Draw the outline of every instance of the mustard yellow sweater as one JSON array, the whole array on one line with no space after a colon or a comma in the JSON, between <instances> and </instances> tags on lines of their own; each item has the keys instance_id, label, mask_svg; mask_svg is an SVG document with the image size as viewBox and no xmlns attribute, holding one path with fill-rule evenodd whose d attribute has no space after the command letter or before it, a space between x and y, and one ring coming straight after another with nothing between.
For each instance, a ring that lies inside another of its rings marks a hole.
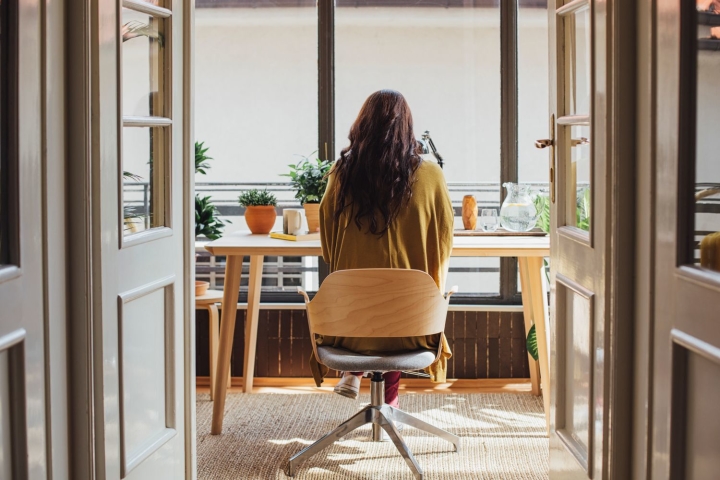
<instances>
[{"instance_id":1,"label":"mustard yellow sweater","mask_svg":"<svg viewBox=\"0 0 720 480\"><path fill-rule=\"evenodd\" d=\"M412 188L412 196L408 204L404 206L387 232L381 237L368 232L365 224L361 230L356 226L349 208L342 213L339 221L335 221L334 175L330 176L326 192L320 206L320 233L323 257L332 272L339 270L365 268L394 268L415 269L427 272L435 281L441 291L445 289L445 280L452 246L454 213L442 170L435 163L423 162L418 168ZM406 338L362 338L318 337L318 345L331 345L364 354L393 351L405 351L420 348L436 349L441 345L442 351L438 360L426 370L435 382L446 381L447 359L452 356L444 335ZM309 361L318 387L328 368L318 364L314 356Z\"/></svg>"}]
</instances>

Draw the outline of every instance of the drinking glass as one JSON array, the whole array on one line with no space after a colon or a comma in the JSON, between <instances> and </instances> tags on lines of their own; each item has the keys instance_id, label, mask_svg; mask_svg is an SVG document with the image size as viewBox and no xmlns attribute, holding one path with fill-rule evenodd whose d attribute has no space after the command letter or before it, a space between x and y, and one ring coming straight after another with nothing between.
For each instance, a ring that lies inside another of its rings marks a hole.
<instances>
[{"instance_id":1,"label":"drinking glass","mask_svg":"<svg viewBox=\"0 0 720 480\"><path fill-rule=\"evenodd\" d=\"M480 221L483 231L488 232L494 232L498 229L498 224L497 209L482 209L481 214Z\"/></svg>"}]
</instances>

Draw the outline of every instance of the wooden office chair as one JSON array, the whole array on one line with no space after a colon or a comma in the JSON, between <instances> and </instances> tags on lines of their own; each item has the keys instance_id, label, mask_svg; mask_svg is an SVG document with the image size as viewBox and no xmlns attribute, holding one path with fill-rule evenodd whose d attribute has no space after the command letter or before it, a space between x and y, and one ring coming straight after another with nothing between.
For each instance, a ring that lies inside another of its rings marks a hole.
<instances>
[{"instance_id":1,"label":"wooden office chair","mask_svg":"<svg viewBox=\"0 0 720 480\"><path fill-rule=\"evenodd\" d=\"M445 296L441 294L432 278L423 271L402 269L360 269L334 272L326 278L312 302L304 291L297 289L305 298L311 338L315 339L315 334L348 337L405 337L437 334L444 331L448 305L450 296L458 290L455 286ZM335 429L291 458L287 475L293 477L301 463L362 425L372 423L372 441L380 441L383 428L418 479L424 478L422 471L395 425L395 421L403 423L436 435L452 443L458 452L460 444L459 437L416 418L384 403L384 381L381 373L388 371L419 370L431 365L440 355L440 346L437 352L424 349L409 352L381 354L368 356L329 346L319 346L313 341L312 347L319 362L332 369L343 371L372 371L371 392L371 403Z\"/></svg>"}]
</instances>

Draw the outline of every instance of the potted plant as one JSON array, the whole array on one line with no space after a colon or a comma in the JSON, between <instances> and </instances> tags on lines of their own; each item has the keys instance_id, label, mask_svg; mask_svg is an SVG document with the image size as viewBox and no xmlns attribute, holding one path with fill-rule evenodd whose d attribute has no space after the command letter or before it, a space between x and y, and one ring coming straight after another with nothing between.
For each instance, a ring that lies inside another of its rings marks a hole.
<instances>
[{"instance_id":1,"label":"potted plant","mask_svg":"<svg viewBox=\"0 0 720 480\"><path fill-rule=\"evenodd\" d=\"M331 169L332 163L328 160L322 160L318 159L311 161L308 157L304 157L297 165L288 165L291 169L290 173L281 175L290 177L292 186L296 191L295 197L304 206L309 232L315 232L319 230L319 204L325 192L327 184L327 175Z\"/></svg>"},{"instance_id":2,"label":"potted plant","mask_svg":"<svg viewBox=\"0 0 720 480\"><path fill-rule=\"evenodd\" d=\"M244 192L239 197L239 201L240 205L246 208L245 215L245 219L250 230L254 234L269 234L274 225L277 214L275 208L277 201L275 195L266 190L259 190L256 189Z\"/></svg>"}]
</instances>

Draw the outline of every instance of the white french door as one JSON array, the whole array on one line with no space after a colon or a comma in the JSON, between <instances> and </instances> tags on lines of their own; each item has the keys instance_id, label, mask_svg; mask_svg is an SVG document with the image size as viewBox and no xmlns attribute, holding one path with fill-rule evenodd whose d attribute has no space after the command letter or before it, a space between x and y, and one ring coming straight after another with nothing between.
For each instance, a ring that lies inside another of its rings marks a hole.
<instances>
[{"instance_id":1,"label":"white french door","mask_svg":"<svg viewBox=\"0 0 720 480\"><path fill-rule=\"evenodd\" d=\"M98 478L144 480L194 478L194 375L192 365L192 308L193 228L190 208L192 195L193 151L190 123L189 64L191 2L176 0L98 0L92 3L97 32L91 63L92 121L91 185L93 208L91 212L94 259L92 280L95 303L94 320L95 431L96 435L95 474Z\"/></svg>"},{"instance_id":2,"label":"white french door","mask_svg":"<svg viewBox=\"0 0 720 480\"><path fill-rule=\"evenodd\" d=\"M0 479L43 479L47 477L46 382L45 367L43 259L42 162L41 75L40 24L37 17L38 1L3 0L0 4Z\"/></svg>"},{"instance_id":3,"label":"white french door","mask_svg":"<svg viewBox=\"0 0 720 480\"><path fill-rule=\"evenodd\" d=\"M539 140L536 146L550 150L551 210L551 283L550 362L551 394L550 477L562 479L628 478L625 473L629 467L629 448L624 442L631 432L625 415L628 414L631 369L621 367L632 351L627 343L632 331L632 283L632 262L626 260L632 253L633 208L628 208L627 192L632 193L634 151L631 140L634 127L625 120L633 118L634 98L624 103L617 101L633 90L634 73L626 63L632 42L620 46L627 32L629 6L595 0L553 0L549 3L551 112L550 138Z\"/></svg>"}]
</instances>

